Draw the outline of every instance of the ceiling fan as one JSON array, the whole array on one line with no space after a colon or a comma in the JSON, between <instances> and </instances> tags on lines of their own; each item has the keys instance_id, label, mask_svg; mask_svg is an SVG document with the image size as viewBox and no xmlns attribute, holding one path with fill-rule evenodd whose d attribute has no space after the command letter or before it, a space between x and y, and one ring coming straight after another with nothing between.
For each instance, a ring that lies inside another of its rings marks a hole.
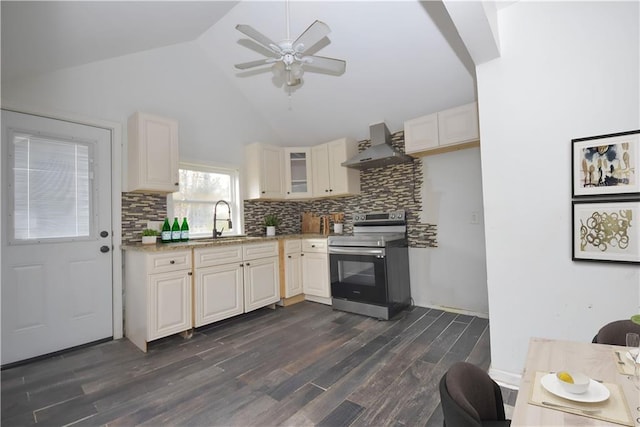
<instances>
[{"instance_id":1,"label":"ceiling fan","mask_svg":"<svg viewBox=\"0 0 640 427\"><path fill-rule=\"evenodd\" d=\"M262 59L234 65L238 69L243 70L269 64L273 64L276 68L283 69L286 73L286 82L289 87L297 86L302 82L301 78L305 70L329 73L335 75L342 75L346 68L346 61L338 59L307 54L311 48L323 39L331 31L328 25L321 21L317 20L310 25L297 39L291 40L289 32L289 4L287 0L286 5L286 17L287 35L286 39L276 43L249 25L241 24L237 25L236 29L246 35L271 52L271 56Z\"/></svg>"}]
</instances>

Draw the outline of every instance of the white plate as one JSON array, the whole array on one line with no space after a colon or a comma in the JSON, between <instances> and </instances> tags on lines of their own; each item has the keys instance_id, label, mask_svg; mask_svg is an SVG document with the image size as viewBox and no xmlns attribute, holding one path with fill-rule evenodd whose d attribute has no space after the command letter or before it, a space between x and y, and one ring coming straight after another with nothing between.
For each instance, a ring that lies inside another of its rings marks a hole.
<instances>
[{"instance_id":1,"label":"white plate","mask_svg":"<svg viewBox=\"0 0 640 427\"><path fill-rule=\"evenodd\" d=\"M541 384L546 390L555 395L572 401L581 402L592 403L605 401L609 398L610 394L609 390L602 384L591 379L589 386L586 392L582 394L578 394L570 393L563 388L555 374L547 374L541 378Z\"/></svg>"}]
</instances>

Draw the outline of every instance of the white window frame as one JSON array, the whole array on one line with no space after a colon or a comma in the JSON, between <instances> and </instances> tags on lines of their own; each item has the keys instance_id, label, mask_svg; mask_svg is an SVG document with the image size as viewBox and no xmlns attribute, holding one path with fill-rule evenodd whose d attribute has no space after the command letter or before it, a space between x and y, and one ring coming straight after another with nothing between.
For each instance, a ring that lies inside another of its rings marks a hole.
<instances>
[{"instance_id":1,"label":"white window frame","mask_svg":"<svg viewBox=\"0 0 640 427\"><path fill-rule=\"evenodd\" d=\"M232 200L225 200L231 204L231 211L233 226L233 230L223 230L223 236L229 236L244 235L244 223L243 202L240 191L240 176L241 178L240 168L235 166L224 166L206 163L179 162L179 169L185 169L189 170L231 175L231 194ZM167 194L167 217L171 219L175 217L174 212L173 193ZM203 238L212 238L212 229L210 233L202 234L194 234L190 229L190 238L194 239ZM216 203L212 203L211 214L213 218L213 206Z\"/></svg>"}]
</instances>

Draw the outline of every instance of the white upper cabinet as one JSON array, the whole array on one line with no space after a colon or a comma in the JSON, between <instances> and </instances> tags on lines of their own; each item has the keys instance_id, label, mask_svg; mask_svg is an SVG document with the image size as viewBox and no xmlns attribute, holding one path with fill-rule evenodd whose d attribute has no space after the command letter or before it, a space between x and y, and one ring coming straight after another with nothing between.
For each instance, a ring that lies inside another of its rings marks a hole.
<instances>
[{"instance_id":1,"label":"white upper cabinet","mask_svg":"<svg viewBox=\"0 0 640 427\"><path fill-rule=\"evenodd\" d=\"M312 161L313 191L313 197L319 197L338 196L360 194L360 175L359 170L341 166L341 164L358 153L358 146L357 141L347 138L344 138L333 141L312 147L311 152Z\"/></svg>"},{"instance_id":2,"label":"white upper cabinet","mask_svg":"<svg viewBox=\"0 0 640 427\"><path fill-rule=\"evenodd\" d=\"M179 191L178 162L178 122L174 120L138 112L129 118L128 123L128 191L145 192L143 191L165 193Z\"/></svg>"},{"instance_id":3,"label":"white upper cabinet","mask_svg":"<svg viewBox=\"0 0 640 427\"><path fill-rule=\"evenodd\" d=\"M408 154L437 148L439 144L438 127L438 113L428 115L409 120L404 122L405 142L405 152Z\"/></svg>"},{"instance_id":4,"label":"white upper cabinet","mask_svg":"<svg viewBox=\"0 0 640 427\"><path fill-rule=\"evenodd\" d=\"M289 147L284 149L285 165L286 198L307 198L312 197L311 151L311 148L291 148Z\"/></svg>"},{"instance_id":5,"label":"white upper cabinet","mask_svg":"<svg viewBox=\"0 0 640 427\"><path fill-rule=\"evenodd\" d=\"M405 152L415 156L440 153L479 145L479 135L477 102L468 104L410 120L404 122L405 138Z\"/></svg>"},{"instance_id":6,"label":"white upper cabinet","mask_svg":"<svg viewBox=\"0 0 640 427\"><path fill-rule=\"evenodd\" d=\"M254 143L245 147L245 159L246 199L284 199L285 193L284 177L285 165L283 148L259 143Z\"/></svg>"}]
</instances>

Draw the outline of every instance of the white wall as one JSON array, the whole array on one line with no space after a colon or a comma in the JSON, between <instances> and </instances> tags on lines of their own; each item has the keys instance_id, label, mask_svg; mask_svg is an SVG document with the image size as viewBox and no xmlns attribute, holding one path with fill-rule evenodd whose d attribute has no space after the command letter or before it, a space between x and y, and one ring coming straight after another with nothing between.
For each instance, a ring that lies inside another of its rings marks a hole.
<instances>
[{"instance_id":1,"label":"white wall","mask_svg":"<svg viewBox=\"0 0 640 427\"><path fill-rule=\"evenodd\" d=\"M571 217L570 156L571 139L640 128L640 4L636 2L518 2L500 11L499 20L502 57L477 67L481 139L492 363L492 371L495 377L522 374L529 337L536 336L589 342L601 325L613 320L627 318L640 311L640 268L636 265L620 265L571 261Z\"/></svg>"},{"instance_id":2,"label":"white wall","mask_svg":"<svg viewBox=\"0 0 640 427\"><path fill-rule=\"evenodd\" d=\"M197 42L189 42L129 55L54 72L34 78L10 81L2 85L2 100L3 106L47 112L66 113L122 123L125 133L127 117L137 110L174 118L180 122L180 160L205 160L228 164L239 165L243 164L243 145L257 140L268 142L277 141L273 130L268 126L261 116L254 111L246 100L207 58Z\"/></svg>"},{"instance_id":3,"label":"white wall","mask_svg":"<svg viewBox=\"0 0 640 427\"><path fill-rule=\"evenodd\" d=\"M422 222L437 225L438 248L410 249L412 288L412 296L416 305L454 310L488 317L489 312L488 307L482 189L480 148L473 148L453 152L423 157Z\"/></svg>"}]
</instances>

